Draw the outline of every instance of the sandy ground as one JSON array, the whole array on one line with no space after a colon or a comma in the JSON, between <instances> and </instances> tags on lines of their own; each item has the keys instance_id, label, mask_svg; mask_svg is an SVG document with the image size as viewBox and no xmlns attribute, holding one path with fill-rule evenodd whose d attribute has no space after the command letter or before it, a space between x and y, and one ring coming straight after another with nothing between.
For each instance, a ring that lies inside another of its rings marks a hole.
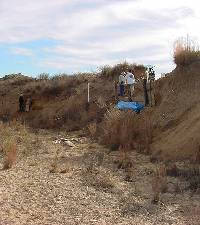
<instances>
[{"instance_id":1,"label":"sandy ground","mask_svg":"<svg viewBox=\"0 0 200 225\"><path fill-rule=\"evenodd\" d=\"M40 131L35 134L31 133L31 140L29 148L23 145L23 140L19 141L19 152L16 165L10 169L0 171L0 225L27 225L31 224L40 225L56 225L89 224L93 225L142 224L146 225L151 224L159 225L176 224L186 225L193 224L200 224L199 213L200 215L200 196L196 194L191 195L190 191L178 192L174 193L173 185L180 181L175 178L168 177L168 189L165 193L161 195L161 201L157 204L152 204L152 175L156 165L151 163L149 156L133 152L130 155L131 160L133 167L128 171L129 179L127 179L127 172L123 169L118 169L116 163L120 156L119 152L111 152L106 148L77 133L53 133L45 131ZM0 155L0 166L2 167L3 158Z\"/></svg>"}]
</instances>

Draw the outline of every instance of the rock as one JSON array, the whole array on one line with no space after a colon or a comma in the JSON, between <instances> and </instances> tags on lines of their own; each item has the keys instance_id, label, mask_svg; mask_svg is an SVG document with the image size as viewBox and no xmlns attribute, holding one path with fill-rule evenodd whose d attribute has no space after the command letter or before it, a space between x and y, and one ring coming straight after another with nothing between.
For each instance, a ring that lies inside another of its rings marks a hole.
<instances>
[{"instance_id":1,"label":"rock","mask_svg":"<svg viewBox=\"0 0 200 225\"><path fill-rule=\"evenodd\" d=\"M72 141L67 140L63 142L68 145L70 147L77 147L73 144L75 143L70 142Z\"/></svg>"}]
</instances>

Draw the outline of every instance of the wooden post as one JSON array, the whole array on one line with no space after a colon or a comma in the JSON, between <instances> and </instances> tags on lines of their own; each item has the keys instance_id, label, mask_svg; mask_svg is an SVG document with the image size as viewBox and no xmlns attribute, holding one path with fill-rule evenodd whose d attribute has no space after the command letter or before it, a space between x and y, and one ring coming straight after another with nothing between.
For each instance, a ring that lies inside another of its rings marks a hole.
<instances>
[{"instance_id":1,"label":"wooden post","mask_svg":"<svg viewBox=\"0 0 200 225\"><path fill-rule=\"evenodd\" d=\"M143 83L144 93L144 98L145 106L149 105L149 101L147 89L146 84L147 84L147 80L145 79L143 79Z\"/></svg>"}]
</instances>

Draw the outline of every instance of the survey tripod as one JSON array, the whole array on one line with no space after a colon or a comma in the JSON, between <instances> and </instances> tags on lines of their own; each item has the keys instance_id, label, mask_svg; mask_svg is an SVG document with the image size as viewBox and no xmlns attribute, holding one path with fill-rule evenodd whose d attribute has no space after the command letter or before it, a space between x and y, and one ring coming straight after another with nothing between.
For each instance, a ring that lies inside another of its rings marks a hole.
<instances>
[{"instance_id":1,"label":"survey tripod","mask_svg":"<svg viewBox=\"0 0 200 225\"><path fill-rule=\"evenodd\" d=\"M144 94L144 98L145 106L149 106L147 105L153 106L152 101L153 103L153 95L152 97L153 93L152 92L153 84L155 80L155 72L153 68L153 66L149 65L145 67L147 68L147 69L146 73L147 71L146 75L148 75L144 77L143 82ZM148 93L147 82L149 85L149 96Z\"/></svg>"}]
</instances>

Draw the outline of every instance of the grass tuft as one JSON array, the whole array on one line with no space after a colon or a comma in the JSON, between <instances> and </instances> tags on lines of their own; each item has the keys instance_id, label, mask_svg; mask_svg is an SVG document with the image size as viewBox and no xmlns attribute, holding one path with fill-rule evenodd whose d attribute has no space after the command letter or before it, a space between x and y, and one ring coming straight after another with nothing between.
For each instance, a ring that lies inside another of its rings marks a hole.
<instances>
[{"instance_id":1,"label":"grass tuft","mask_svg":"<svg viewBox=\"0 0 200 225\"><path fill-rule=\"evenodd\" d=\"M200 55L199 46L192 40L191 40L188 35L186 38L181 38L176 41L174 45L174 63L178 66L187 66L194 62L199 60L200 59Z\"/></svg>"},{"instance_id":2,"label":"grass tuft","mask_svg":"<svg viewBox=\"0 0 200 225\"><path fill-rule=\"evenodd\" d=\"M3 151L5 155L4 157L3 166L3 170L5 170L9 169L13 166L16 161L17 153L17 148L15 140L11 139L9 139L4 142Z\"/></svg>"}]
</instances>

